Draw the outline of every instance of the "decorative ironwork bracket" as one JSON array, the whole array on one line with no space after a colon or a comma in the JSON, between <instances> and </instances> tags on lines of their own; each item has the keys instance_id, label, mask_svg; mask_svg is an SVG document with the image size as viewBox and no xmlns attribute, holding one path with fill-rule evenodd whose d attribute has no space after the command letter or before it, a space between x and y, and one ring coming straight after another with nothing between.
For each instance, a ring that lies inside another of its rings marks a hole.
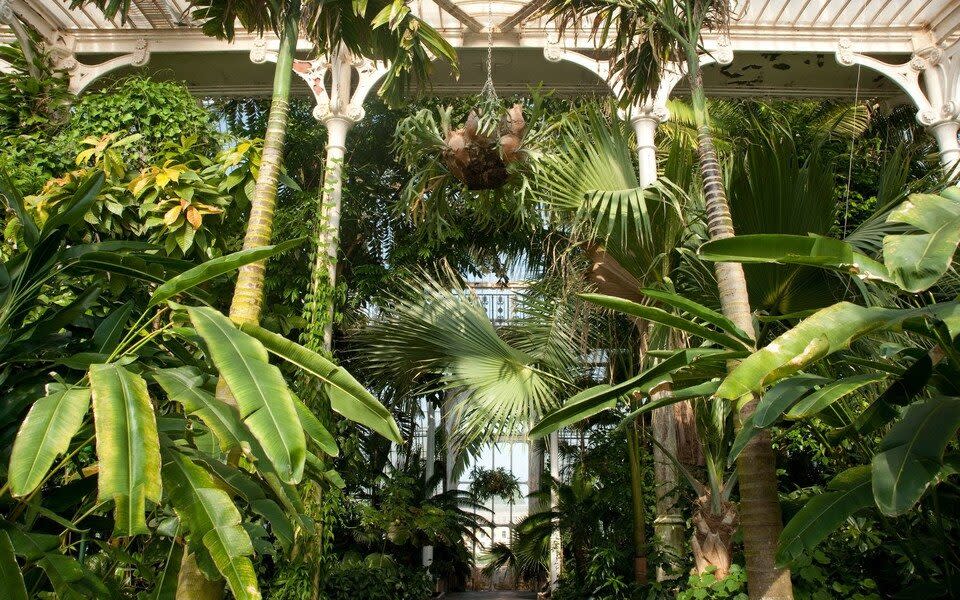
<instances>
[{"instance_id":1,"label":"decorative ironwork bracket","mask_svg":"<svg viewBox=\"0 0 960 600\"><path fill-rule=\"evenodd\" d=\"M141 67L147 64L150 58L149 42L144 38L138 38L133 51L107 60L101 63L93 65L82 63L78 60L74 51L76 41L75 37L69 34L58 34L50 50L55 69L66 71L70 78L69 89L75 94L79 94L97 79L115 70L125 66Z\"/></svg>"}]
</instances>

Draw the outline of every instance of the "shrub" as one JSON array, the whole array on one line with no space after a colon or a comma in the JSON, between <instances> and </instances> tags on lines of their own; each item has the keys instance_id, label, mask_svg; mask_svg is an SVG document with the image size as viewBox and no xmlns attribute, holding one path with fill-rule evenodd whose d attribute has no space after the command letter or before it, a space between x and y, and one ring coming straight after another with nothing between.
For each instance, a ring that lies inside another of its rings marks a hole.
<instances>
[{"instance_id":1,"label":"shrub","mask_svg":"<svg viewBox=\"0 0 960 600\"><path fill-rule=\"evenodd\" d=\"M363 559L355 556L345 558L342 562L334 564L326 575L324 592L326 600L355 600L361 598L365 600L423 600L431 596L433 589L432 579L425 569L416 569L398 564L386 555L372 554Z\"/></svg>"}]
</instances>

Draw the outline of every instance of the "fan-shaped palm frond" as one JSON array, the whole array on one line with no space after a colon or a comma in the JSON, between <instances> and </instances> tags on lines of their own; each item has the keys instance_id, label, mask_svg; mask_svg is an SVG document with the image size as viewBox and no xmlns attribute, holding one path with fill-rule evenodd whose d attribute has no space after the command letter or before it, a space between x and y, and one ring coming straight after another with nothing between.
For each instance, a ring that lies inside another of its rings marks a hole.
<instances>
[{"instance_id":1,"label":"fan-shaped palm frond","mask_svg":"<svg viewBox=\"0 0 960 600\"><path fill-rule=\"evenodd\" d=\"M782 122L775 127L756 124L742 158L731 160L728 186L733 220L738 234L775 233L828 235L833 225L836 209L834 165L824 158L817 144L806 156L802 156L795 145L792 131ZM825 276L823 271L808 267L785 267L765 265L745 265L752 306L756 309L776 314L785 314L827 305L839 299L844 288L835 277Z\"/></svg>"},{"instance_id":2,"label":"fan-shaped palm frond","mask_svg":"<svg viewBox=\"0 0 960 600\"><path fill-rule=\"evenodd\" d=\"M458 398L452 415L456 433L455 448L479 439L489 439L506 432L522 431L528 427L531 414L545 414L557 404L555 389L568 383L553 365L507 343L499 335L474 294L449 274L441 279L422 274L418 278L407 283L403 291L387 299L379 318L363 334L362 348L369 365L388 381L393 378L398 381L424 379L432 375L440 377L431 386L435 389L458 390Z\"/></svg>"}]
</instances>

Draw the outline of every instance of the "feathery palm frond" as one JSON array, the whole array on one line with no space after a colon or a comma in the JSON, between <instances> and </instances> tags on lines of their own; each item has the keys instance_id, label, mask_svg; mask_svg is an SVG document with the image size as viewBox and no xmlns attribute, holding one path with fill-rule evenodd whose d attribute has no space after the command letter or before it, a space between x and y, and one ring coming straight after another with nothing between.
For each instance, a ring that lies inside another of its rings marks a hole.
<instances>
[{"instance_id":1,"label":"feathery palm frond","mask_svg":"<svg viewBox=\"0 0 960 600\"><path fill-rule=\"evenodd\" d=\"M400 104L413 84L427 82L432 69L432 60L437 59L450 63L454 76L458 74L456 52L437 30L415 15L405 3L386 0L355 1L350 0L271 0L193 0L191 5L192 17L198 22L206 35L229 40L234 39L236 21L249 32L261 35L268 31L279 33L287 13L293 10L299 11L299 26L302 34L313 42L317 55L332 56L346 48L354 57L387 63L389 68L380 88L380 94L390 107ZM93 0L96 4L108 9L122 1L129 4L129 0Z\"/></svg>"}]
</instances>

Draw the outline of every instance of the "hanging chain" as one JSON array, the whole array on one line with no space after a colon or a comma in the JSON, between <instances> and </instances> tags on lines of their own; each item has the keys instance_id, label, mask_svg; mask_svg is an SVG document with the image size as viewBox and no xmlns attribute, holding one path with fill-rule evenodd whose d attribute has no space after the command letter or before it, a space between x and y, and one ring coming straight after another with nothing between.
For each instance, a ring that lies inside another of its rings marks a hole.
<instances>
[{"instance_id":1,"label":"hanging chain","mask_svg":"<svg viewBox=\"0 0 960 600\"><path fill-rule=\"evenodd\" d=\"M487 37L488 44L487 48L486 65L486 80L481 91L481 96L487 100L496 100L498 97L494 85L492 74L493 60L492 62L493 40L493 30L494 28L492 10L492 2L488 2Z\"/></svg>"}]
</instances>

